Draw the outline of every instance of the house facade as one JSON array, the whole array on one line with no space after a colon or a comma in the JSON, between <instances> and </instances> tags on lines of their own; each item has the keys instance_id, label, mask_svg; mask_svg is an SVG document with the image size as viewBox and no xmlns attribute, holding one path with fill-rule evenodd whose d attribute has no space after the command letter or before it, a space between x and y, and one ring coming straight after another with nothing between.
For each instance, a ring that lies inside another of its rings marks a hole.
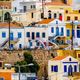
<instances>
[{"instance_id":1,"label":"house facade","mask_svg":"<svg viewBox=\"0 0 80 80\"><path fill-rule=\"evenodd\" d=\"M48 74L49 80L57 80L55 79L60 80L70 80L71 77L68 76L72 76L74 72L79 72L79 61L71 56L58 56L48 61ZM72 80L72 79L71 78L71 80Z\"/></svg>"},{"instance_id":2,"label":"house facade","mask_svg":"<svg viewBox=\"0 0 80 80\"><path fill-rule=\"evenodd\" d=\"M60 21L57 19L53 20L55 19L45 19L39 22L34 25L33 24L28 26L23 27L17 26L11 23L10 34L10 40L11 48L15 48L17 49L21 48L19 49L28 48L42 47L47 48L49 46L49 42L50 43L54 45L55 45L57 44L53 41L55 41L57 37L62 36L60 37L66 36L66 31L65 33L66 28L65 27L65 23ZM1 37L0 35L1 41L0 39L1 43L1 47L0 45L1 48L5 47L9 45L8 43L9 41L9 31L8 24L6 23L1 23L0 29L1 35L0 33Z\"/></svg>"}]
</instances>

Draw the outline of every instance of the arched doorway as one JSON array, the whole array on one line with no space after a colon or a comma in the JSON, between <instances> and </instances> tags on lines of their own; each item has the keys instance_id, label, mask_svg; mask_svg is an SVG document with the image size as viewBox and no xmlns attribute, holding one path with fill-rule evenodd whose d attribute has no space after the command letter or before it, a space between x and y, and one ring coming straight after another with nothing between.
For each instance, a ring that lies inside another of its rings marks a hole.
<instances>
[{"instance_id":1,"label":"arched doorway","mask_svg":"<svg viewBox=\"0 0 80 80\"><path fill-rule=\"evenodd\" d=\"M69 65L68 70L68 75L71 76L72 76L73 70L73 69L72 65Z\"/></svg>"}]
</instances>

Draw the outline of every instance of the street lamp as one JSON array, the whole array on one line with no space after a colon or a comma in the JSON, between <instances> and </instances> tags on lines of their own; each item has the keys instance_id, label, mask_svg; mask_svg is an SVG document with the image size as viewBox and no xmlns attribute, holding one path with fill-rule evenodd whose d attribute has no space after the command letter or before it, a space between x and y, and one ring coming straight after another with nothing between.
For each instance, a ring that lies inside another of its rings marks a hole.
<instances>
[{"instance_id":1,"label":"street lamp","mask_svg":"<svg viewBox=\"0 0 80 80\"><path fill-rule=\"evenodd\" d=\"M10 49L10 23L12 19L10 13L8 12L6 12L4 18L5 21L8 22L9 26L9 51Z\"/></svg>"},{"instance_id":2,"label":"street lamp","mask_svg":"<svg viewBox=\"0 0 80 80\"><path fill-rule=\"evenodd\" d=\"M27 65L14 65L14 67L18 67L19 71L19 80L22 80L20 78L21 70L20 72L21 68L22 67L33 66L35 64L31 63Z\"/></svg>"}]
</instances>

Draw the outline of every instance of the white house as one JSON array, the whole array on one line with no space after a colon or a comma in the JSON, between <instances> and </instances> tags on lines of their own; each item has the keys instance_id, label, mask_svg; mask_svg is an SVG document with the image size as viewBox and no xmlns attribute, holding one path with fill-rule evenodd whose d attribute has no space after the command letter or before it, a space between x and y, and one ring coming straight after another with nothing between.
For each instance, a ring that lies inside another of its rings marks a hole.
<instances>
[{"instance_id":1,"label":"white house","mask_svg":"<svg viewBox=\"0 0 80 80\"><path fill-rule=\"evenodd\" d=\"M56 46L55 42L54 41L57 37L62 36L60 37L65 36L66 36L65 31L66 30L65 27L65 23L57 19L53 20L54 19L45 19L39 22L34 25L33 24L31 25L22 27L15 25L11 23L10 34L10 40L11 38L10 42L11 40L10 47L12 48L21 49L26 48L30 48L41 47L45 48L49 47L49 43L50 43ZM0 40L1 44L0 47L3 48L7 45L8 47L9 37L9 31L8 24L6 23L1 23L0 26Z\"/></svg>"},{"instance_id":2,"label":"white house","mask_svg":"<svg viewBox=\"0 0 80 80\"><path fill-rule=\"evenodd\" d=\"M58 56L48 61L48 74L49 80L57 80L55 79L60 80L70 80L69 77L70 76L72 76L74 72L79 72L79 61L71 56Z\"/></svg>"}]
</instances>

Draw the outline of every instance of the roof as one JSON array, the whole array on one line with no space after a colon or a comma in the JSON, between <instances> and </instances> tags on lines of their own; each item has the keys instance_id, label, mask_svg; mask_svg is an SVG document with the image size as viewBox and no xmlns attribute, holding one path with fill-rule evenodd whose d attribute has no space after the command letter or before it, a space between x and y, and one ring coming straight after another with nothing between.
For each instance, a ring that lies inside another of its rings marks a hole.
<instances>
[{"instance_id":1,"label":"roof","mask_svg":"<svg viewBox=\"0 0 80 80\"><path fill-rule=\"evenodd\" d=\"M68 56L58 56L52 59L50 60L61 60L67 57Z\"/></svg>"},{"instance_id":2,"label":"roof","mask_svg":"<svg viewBox=\"0 0 80 80\"><path fill-rule=\"evenodd\" d=\"M9 24L6 22L1 22L0 24L0 28L8 28L9 26ZM20 28L22 27L18 24L16 24L10 23L10 26L12 28Z\"/></svg>"},{"instance_id":3,"label":"roof","mask_svg":"<svg viewBox=\"0 0 80 80\"><path fill-rule=\"evenodd\" d=\"M61 1L55 1L51 2L48 2L44 4L47 5L52 5L63 6L69 6L69 5L64 3Z\"/></svg>"},{"instance_id":4,"label":"roof","mask_svg":"<svg viewBox=\"0 0 80 80\"><path fill-rule=\"evenodd\" d=\"M0 1L0 7L5 7L3 8L11 9L11 2L9 1Z\"/></svg>"},{"instance_id":5,"label":"roof","mask_svg":"<svg viewBox=\"0 0 80 80\"><path fill-rule=\"evenodd\" d=\"M43 20L38 22L38 24L47 24L54 20L55 19L43 19Z\"/></svg>"}]
</instances>

